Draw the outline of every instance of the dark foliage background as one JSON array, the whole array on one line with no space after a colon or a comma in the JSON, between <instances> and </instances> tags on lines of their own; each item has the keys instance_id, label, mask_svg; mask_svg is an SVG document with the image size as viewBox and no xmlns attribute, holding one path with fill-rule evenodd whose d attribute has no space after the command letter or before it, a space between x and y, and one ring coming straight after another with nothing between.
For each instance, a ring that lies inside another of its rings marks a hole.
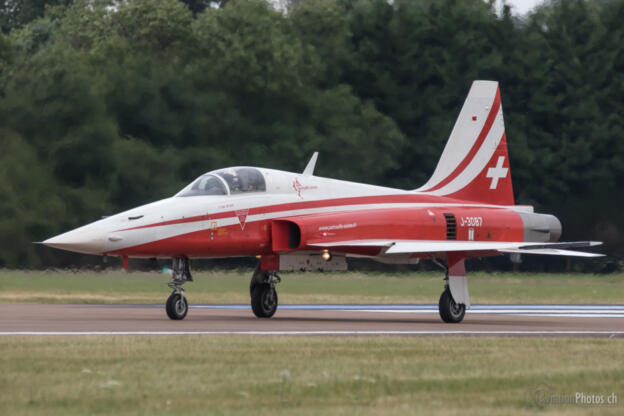
<instances>
[{"instance_id":1,"label":"dark foliage background","mask_svg":"<svg viewBox=\"0 0 624 416\"><path fill-rule=\"evenodd\" d=\"M624 0L563 0L550 2L526 17L514 16L508 7L498 16L491 4L480 0L291 0L282 11L263 1L95 0L5 0L0 6L0 267L51 267L98 260L74 256L31 244L99 217L172 194L201 173L227 165L256 165L299 171L314 150L321 150L317 173L321 175L412 189L424 183L434 168L473 79L495 79L501 83L517 204L534 204L537 211L554 213L563 221L565 240L594 239L605 241L610 258L599 266L613 269L624 252L622 239L624 198ZM565 261L530 260L530 267L565 267Z\"/></svg>"}]
</instances>

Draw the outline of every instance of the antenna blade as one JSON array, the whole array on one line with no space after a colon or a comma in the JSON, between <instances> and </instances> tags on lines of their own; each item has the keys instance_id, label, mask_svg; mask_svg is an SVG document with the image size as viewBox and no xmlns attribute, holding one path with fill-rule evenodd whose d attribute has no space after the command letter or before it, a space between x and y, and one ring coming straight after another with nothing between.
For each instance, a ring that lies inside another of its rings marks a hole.
<instances>
[{"instance_id":1,"label":"antenna blade","mask_svg":"<svg viewBox=\"0 0 624 416\"><path fill-rule=\"evenodd\" d=\"M314 171L318 155L318 152L314 152L314 153L311 158L307 165L302 174L306 176L312 176Z\"/></svg>"}]
</instances>

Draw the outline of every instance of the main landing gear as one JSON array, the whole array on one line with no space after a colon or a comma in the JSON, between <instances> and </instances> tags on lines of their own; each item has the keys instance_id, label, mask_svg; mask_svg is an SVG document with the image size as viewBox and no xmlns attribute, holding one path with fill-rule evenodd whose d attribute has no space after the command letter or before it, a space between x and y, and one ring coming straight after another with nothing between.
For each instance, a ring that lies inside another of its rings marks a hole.
<instances>
[{"instance_id":1,"label":"main landing gear","mask_svg":"<svg viewBox=\"0 0 624 416\"><path fill-rule=\"evenodd\" d=\"M282 280L275 271L262 271L258 265L251 279L250 286L251 307L255 316L259 318L271 318L277 310L278 304L278 296L274 286Z\"/></svg>"},{"instance_id":2,"label":"main landing gear","mask_svg":"<svg viewBox=\"0 0 624 416\"><path fill-rule=\"evenodd\" d=\"M464 317L466 309L466 305L456 303L451 294L450 290L447 285L440 298L439 303L439 312L440 316L444 322L449 323L458 323L462 321Z\"/></svg>"},{"instance_id":3,"label":"main landing gear","mask_svg":"<svg viewBox=\"0 0 624 416\"><path fill-rule=\"evenodd\" d=\"M173 290L166 303L166 311L169 318L173 320L181 320L185 318L188 312L188 304L182 286L185 282L193 280L190 269L190 263L188 258L179 257L173 259L172 274L172 280L167 285Z\"/></svg>"},{"instance_id":4,"label":"main landing gear","mask_svg":"<svg viewBox=\"0 0 624 416\"><path fill-rule=\"evenodd\" d=\"M448 267L435 262L444 268L446 273L445 282L445 288L439 300L439 313L442 320L447 323L458 323L462 321L465 315L466 309L470 307L470 302L467 284L464 261L464 257L457 253L449 253L447 262Z\"/></svg>"}]
</instances>

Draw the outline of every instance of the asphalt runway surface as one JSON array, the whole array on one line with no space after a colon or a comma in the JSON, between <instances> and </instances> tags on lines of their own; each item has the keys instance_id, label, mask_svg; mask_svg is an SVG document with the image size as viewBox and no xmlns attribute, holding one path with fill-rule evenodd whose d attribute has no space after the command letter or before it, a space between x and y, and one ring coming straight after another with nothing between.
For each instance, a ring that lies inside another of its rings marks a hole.
<instances>
[{"instance_id":1,"label":"asphalt runway surface","mask_svg":"<svg viewBox=\"0 0 624 416\"><path fill-rule=\"evenodd\" d=\"M624 337L624 305L473 305L461 324L446 324L441 321L436 305L281 305L272 319L256 319L248 305L192 305L185 321L168 320L163 305L138 305L26 304L0 304L0 335L166 335L189 334L224 335L238 334L251 335L479 335L502 336L571 336Z\"/></svg>"}]
</instances>

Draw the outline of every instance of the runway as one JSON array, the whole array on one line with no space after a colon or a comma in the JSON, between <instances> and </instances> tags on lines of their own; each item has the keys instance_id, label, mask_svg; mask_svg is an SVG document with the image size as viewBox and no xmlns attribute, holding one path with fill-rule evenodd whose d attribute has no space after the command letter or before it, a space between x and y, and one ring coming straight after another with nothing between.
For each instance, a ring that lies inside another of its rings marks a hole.
<instances>
[{"instance_id":1,"label":"runway","mask_svg":"<svg viewBox=\"0 0 624 416\"><path fill-rule=\"evenodd\" d=\"M248 305L193 305L184 321L172 321L167 318L162 305L152 305L0 304L0 335L180 335L193 334L216 335L466 335L515 336L569 336L624 337L624 305L473 305L461 324L444 324L437 313L437 305L281 305L272 319L255 319Z\"/></svg>"}]
</instances>

